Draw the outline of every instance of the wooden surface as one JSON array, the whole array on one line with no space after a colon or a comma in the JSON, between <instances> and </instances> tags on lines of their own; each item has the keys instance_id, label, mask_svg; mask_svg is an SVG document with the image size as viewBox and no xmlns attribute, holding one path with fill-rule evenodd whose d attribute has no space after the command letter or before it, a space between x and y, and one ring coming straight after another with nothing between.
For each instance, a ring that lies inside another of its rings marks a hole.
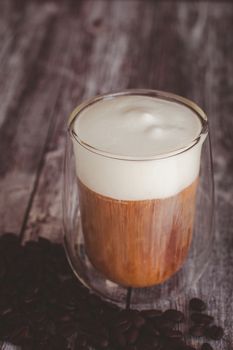
<instances>
[{"instance_id":1,"label":"wooden surface","mask_svg":"<svg viewBox=\"0 0 233 350\"><path fill-rule=\"evenodd\" d=\"M62 235L61 206L62 163L63 157L67 116L76 105L85 98L101 93L130 88L150 88L171 91L195 100L208 113L212 139L216 196L216 217L215 240L210 266L196 286L192 288L191 294L205 297L211 306L212 313L220 323L226 327L224 339L218 345L218 350L233 349L233 215L233 130L233 4L229 2L203 2L122 0L48 1L25 1L1 0L0 5L0 150L0 233L12 232L26 239L34 239L40 235L59 241ZM187 301L187 295L183 294L173 303L183 309Z\"/></svg>"}]
</instances>

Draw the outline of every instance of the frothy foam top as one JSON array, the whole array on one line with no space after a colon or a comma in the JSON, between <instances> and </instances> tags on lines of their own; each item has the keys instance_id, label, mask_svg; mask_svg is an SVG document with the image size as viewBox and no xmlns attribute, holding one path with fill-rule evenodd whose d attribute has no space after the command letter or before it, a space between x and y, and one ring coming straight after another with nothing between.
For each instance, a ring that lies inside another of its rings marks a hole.
<instances>
[{"instance_id":1,"label":"frothy foam top","mask_svg":"<svg viewBox=\"0 0 233 350\"><path fill-rule=\"evenodd\" d=\"M193 111L183 105L156 98L141 96L121 96L116 98L105 99L85 109L75 121L74 129L77 133L83 142L90 145L98 150L121 156L144 157L154 156L166 154L187 146L199 135L202 127L199 119Z\"/></svg>"},{"instance_id":2,"label":"frothy foam top","mask_svg":"<svg viewBox=\"0 0 233 350\"><path fill-rule=\"evenodd\" d=\"M119 96L98 101L83 109L75 120L73 126L73 130L80 140L87 145L110 156L106 156L93 152L82 145L75 139L73 139L77 175L82 182L93 191L108 197L123 200L137 200L165 198L176 194L192 183L197 177L199 172L201 148L204 138L191 148L167 158L167 154L189 147L196 138L200 136L202 125L200 120L196 113L182 104L153 97L129 95L131 96ZM122 157L133 157L130 159L120 159L112 158L111 155ZM160 156L165 158L141 160L144 156L146 158Z\"/></svg>"}]
</instances>

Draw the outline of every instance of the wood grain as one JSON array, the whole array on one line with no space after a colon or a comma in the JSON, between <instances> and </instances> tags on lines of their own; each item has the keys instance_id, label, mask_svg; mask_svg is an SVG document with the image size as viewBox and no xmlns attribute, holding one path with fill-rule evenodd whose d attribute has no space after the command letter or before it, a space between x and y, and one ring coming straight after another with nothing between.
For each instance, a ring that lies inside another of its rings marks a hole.
<instances>
[{"instance_id":1,"label":"wood grain","mask_svg":"<svg viewBox=\"0 0 233 350\"><path fill-rule=\"evenodd\" d=\"M67 115L83 99L96 94L134 87L156 88L174 92L193 99L204 108L209 116L214 159L214 170L216 190L216 219L215 240L210 266L200 281L188 294L202 296L207 299L211 310L218 322L226 327L224 339L218 346L219 350L233 350L233 299L232 295L233 277L233 221L232 217L233 203L233 139L232 135L233 125L232 111L233 105L232 91L233 87L233 5L229 2L139 1L107 1L103 0L83 1L23 1L3 0L0 4L0 72L1 76L0 131L0 232L13 232L29 239L42 235L55 240L62 240L61 211L62 166ZM176 305L181 308L186 308L188 295L184 293L174 301L164 301L161 306Z\"/></svg>"}]
</instances>

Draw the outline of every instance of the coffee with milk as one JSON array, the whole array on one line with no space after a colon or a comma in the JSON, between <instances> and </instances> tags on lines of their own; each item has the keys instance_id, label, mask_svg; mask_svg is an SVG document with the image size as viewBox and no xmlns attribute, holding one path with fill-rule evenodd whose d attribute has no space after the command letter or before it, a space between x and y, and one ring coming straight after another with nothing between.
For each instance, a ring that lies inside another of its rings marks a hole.
<instances>
[{"instance_id":1,"label":"coffee with milk","mask_svg":"<svg viewBox=\"0 0 233 350\"><path fill-rule=\"evenodd\" d=\"M194 142L200 135L202 127L201 120L195 112L184 104L159 98L140 95L126 95L106 98L93 103L80 112L73 125L73 130L78 139L73 141L76 166L82 226L87 254L94 267L108 279L125 286L144 287L162 283L180 269L188 253L192 238L195 209L195 200L198 183L202 142Z\"/></svg>"}]
</instances>

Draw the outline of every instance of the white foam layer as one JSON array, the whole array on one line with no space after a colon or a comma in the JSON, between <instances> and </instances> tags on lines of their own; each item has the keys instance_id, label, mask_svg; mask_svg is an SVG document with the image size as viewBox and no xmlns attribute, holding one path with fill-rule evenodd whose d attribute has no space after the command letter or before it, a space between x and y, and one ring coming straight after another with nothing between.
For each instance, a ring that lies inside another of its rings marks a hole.
<instances>
[{"instance_id":1,"label":"white foam layer","mask_svg":"<svg viewBox=\"0 0 233 350\"><path fill-rule=\"evenodd\" d=\"M141 96L124 96L98 102L83 110L75 121L73 128L79 139L102 152L106 152L114 156L133 157L134 160L111 158L93 152L79 144L77 140L73 140L77 174L81 181L92 190L102 195L121 200L137 200L163 198L169 197L176 194L188 186L197 178L199 171L202 140L188 150L170 157L166 157L167 153L174 152L191 144L194 139L200 135L202 125L196 114L190 109L180 104L156 98ZM140 160L135 158L140 157L164 156L164 159Z\"/></svg>"}]
</instances>

